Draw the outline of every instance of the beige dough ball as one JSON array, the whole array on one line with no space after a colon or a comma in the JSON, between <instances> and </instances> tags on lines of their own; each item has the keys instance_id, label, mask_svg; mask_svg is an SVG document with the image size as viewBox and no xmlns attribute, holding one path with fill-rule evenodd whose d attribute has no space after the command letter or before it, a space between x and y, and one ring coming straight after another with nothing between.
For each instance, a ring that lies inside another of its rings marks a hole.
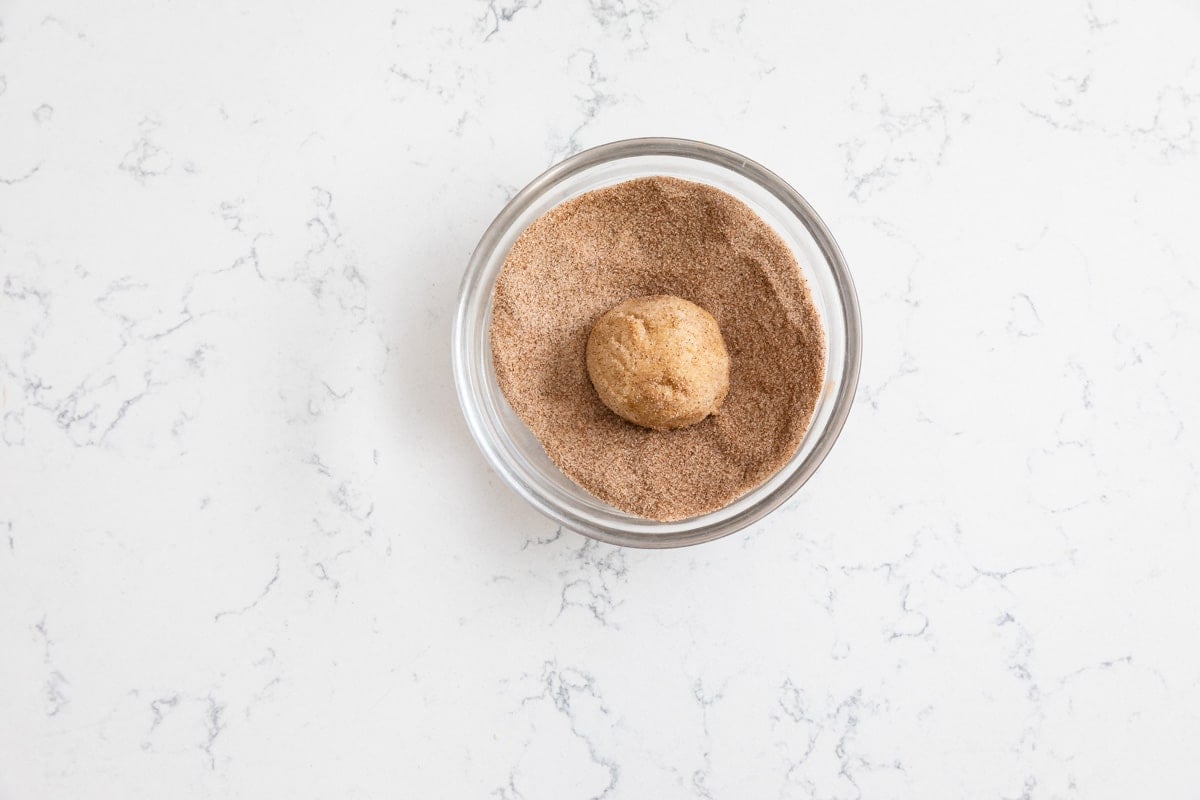
<instances>
[{"instance_id":1,"label":"beige dough ball","mask_svg":"<svg viewBox=\"0 0 1200 800\"><path fill-rule=\"evenodd\" d=\"M730 360L717 323L706 310L688 301L668 294L629 299L602 315L593 326L585 349L588 374L603 403L616 414L637 425L658 430L671 430L698 423L721 406L729 387Z\"/></svg>"}]
</instances>

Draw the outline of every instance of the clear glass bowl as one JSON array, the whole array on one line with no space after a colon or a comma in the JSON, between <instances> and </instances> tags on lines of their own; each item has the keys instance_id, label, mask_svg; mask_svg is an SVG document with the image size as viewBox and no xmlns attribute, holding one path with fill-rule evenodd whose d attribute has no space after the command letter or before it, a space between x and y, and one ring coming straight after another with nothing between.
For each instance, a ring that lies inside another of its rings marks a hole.
<instances>
[{"instance_id":1,"label":"clear glass bowl","mask_svg":"<svg viewBox=\"0 0 1200 800\"><path fill-rule=\"evenodd\" d=\"M579 153L550 168L518 193L488 227L471 257L461 288L453 334L453 363L457 392L470 430L491 466L529 503L562 526L611 544L652 548L678 547L713 540L751 525L792 496L818 468L839 435L850 408L859 376L861 337L859 310L853 283L841 251L823 222L804 198L770 170L729 150L696 141L666 138L641 138L610 143ZM820 311L827 340L826 379L811 424L795 456L769 480L721 510L679 522L656 522L627 514L590 495L556 468L538 441L506 403L494 375L489 338L493 286L512 244L530 223L553 207L584 192L639 177L665 175L712 185L744 201L772 226L793 249Z\"/></svg>"}]
</instances>

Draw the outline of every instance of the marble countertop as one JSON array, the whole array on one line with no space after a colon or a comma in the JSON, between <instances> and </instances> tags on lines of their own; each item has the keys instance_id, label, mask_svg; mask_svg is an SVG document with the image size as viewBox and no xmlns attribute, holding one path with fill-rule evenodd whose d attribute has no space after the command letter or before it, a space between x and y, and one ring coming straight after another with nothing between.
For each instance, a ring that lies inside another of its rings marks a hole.
<instances>
[{"instance_id":1,"label":"marble countertop","mask_svg":"<svg viewBox=\"0 0 1200 800\"><path fill-rule=\"evenodd\" d=\"M311 3L13 2L0 5L0 799L32 798L952 798L1106 798L1195 796L1200 722L1198 433L1200 429L1200 7L1190 0L894 4L691 3L644 0ZM739 151L781 173L819 209L848 255L863 306L865 345L861 389L841 440L814 479L788 504L746 533L670 553L621 550L555 529L492 475L465 429L451 382L448 335L459 279L481 231L515 190L553 162L590 145L643 134L701 138Z\"/></svg>"}]
</instances>

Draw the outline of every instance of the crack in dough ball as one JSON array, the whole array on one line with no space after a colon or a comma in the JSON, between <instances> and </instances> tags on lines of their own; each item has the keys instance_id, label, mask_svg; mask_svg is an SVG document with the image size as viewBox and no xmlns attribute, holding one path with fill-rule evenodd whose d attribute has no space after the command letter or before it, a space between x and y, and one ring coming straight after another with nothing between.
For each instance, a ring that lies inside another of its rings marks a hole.
<instances>
[{"instance_id":1,"label":"crack in dough ball","mask_svg":"<svg viewBox=\"0 0 1200 800\"><path fill-rule=\"evenodd\" d=\"M665 294L629 299L604 314L593 324L586 347L587 372L603 403L616 414L637 425L658 430L671 430L696 424L718 409L728 392L730 365L728 353L716 320L702 308L681 298Z\"/></svg>"}]
</instances>

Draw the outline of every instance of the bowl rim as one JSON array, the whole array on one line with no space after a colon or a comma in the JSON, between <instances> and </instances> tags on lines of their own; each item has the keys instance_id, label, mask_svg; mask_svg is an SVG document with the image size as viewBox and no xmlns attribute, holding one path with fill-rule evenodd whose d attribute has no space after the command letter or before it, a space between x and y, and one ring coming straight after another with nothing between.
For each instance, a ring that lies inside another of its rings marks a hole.
<instances>
[{"instance_id":1,"label":"bowl rim","mask_svg":"<svg viewBox=\"0 0 1200 800\"><path fill-rule=\"evenodd\" d=\"M545 170L513 196L488 226L472 252L459 289L451 341L455 388L469 431L491 467L533 507L563 527L610 544L653 549L672 548L712 541L751 526L791 498L816 472L840 436L854 400L860 373L862 339L860 310L856 290L845 259L832 233L808 201L780 176L760 164L729 149L701 141L668 137L642 137L607 142L572 155ZM483 272L500 240L531 204L549 189L573 174L613 161L642 156L688 157L729 169L765 189L798 218L818 246L832 273L845 327L844 376L835 395L829 419L818 433L812 450L776 488L741 512L715 523L664 533L644 533L614 529L573 515L527 484L508 462L508 456L491 439L481 422L483 411L474 407L467 349L468 308L483 279Z\"/></svg>"}]
</instances>

